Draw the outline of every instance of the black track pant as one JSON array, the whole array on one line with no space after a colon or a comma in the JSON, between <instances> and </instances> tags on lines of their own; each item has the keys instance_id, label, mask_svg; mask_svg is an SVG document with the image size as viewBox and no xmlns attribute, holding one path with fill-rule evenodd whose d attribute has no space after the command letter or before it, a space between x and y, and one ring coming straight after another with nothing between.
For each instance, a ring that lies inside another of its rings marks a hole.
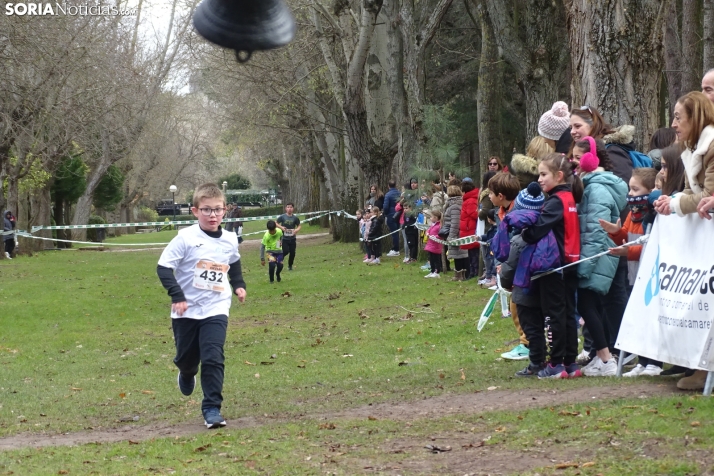
<instances>
[{"instance_id":1,"label":"black track pant","mask_svg":"<svg viewBox=\"0 0 714 476\"><path fill-rule=\"evenodd\" d=\"M603 295L589 289L580 288L578 291L578 310L583 318L593 340L593 350L598 351L606 348L610 348L610 336L609 329L605 320L606 314Z\"/></svg>"},{"instance_id":2,"label":"black track pant","mask_svg":"<svg viewBox=\"0 0 714 476\"><path fill-rule=\"evenodd\" d=\"M289 268L292 268L294 261L296 253L296 240L289 240L283 239L282 244L283 253L284 257L288 259L288 264Z\"/></svg>"},{"instance_id":3,"label":"black track pant","mask_svg":"<svg viewBox=\"0 0 714 476\"><path fill-rule=\"evenodd\" d=\"M528 346L530 353L529 357L531 363L538 366L546 362L546 350L545 323L543 314L540 307L533 307L516 304L518 317L521 327L529 342Z\"/></svg>"},{"instance_id":4,"label":"black track pant","mask_svg":"<svg viewBox=\"0 0 714 476\"><path fill-rule=\"evenodd\" d=\"M417 259L418 251L418 231L416 227L405 227L405 233L407 240L407 246L409 253L409 258L415 260Z\"/></svg>"},{"instance_id":5,"label":"black track pant","mask_svg":"<svg viewBox=\"0 0 714 476\"><path fill-rule=\"evenodd\" d=\"M429 260L432 274L435 272L441 274L443 270L441 255L440 253L429 252Z\"/></svg>"},{"instance_id":6,"label":"black track pant","mask_svg":"<svg viewBox=\"0 0 714 476\"><path fill-rule=\"evenodd\" d=\"M224 348L228 319L226 315L218 315L203 319L177 318L172 320L176 351L174 362L186 380L193 378L198 372L200 363L201 369L200 381L204 396L202 404L202 410L209 408L221 408L224 373Z\"/></svg>"}]
</instances>

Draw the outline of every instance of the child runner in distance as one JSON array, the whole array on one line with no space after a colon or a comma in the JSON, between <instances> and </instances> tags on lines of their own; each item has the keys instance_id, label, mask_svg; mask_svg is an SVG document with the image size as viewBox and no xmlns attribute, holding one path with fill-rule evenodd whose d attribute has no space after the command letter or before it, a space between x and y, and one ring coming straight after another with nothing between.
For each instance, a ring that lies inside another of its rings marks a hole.
<instances>
[{"instance_id":1,"label":"child runner in distance","mask_svg":"<svg viewBox=\"0 0 714 476\"><path fill-rule=\"evenodd\" d=\"M283 238L283 231L277 227L275 221L269 220L267 223L267 230L262 239L260 253L261 265L265 267L265 255L267 251L269 266L269 275L270 283L274 283L276 277L278 282L281 282L281 273L283 269L283 246L281 242Z\"/></svg>"},{"instance_id":2,"label":"child runner in distance","mask_svg":"<svg viewBox=\"0 0 714 476\"><path fill-rule=\"evenodd\" d=\"M642 225L647 215L655 211L650 203L650 194L654 189L657 172L654 168L635 168L629 182L629 190L627 201L630 210L623 227L619 219L614 224L602 219L598 221L616 245L621 244L635 240L647 232ZM637 275L642 248L640 244L635 246L610 248L610 253L616 256L626 256L628 261L628 296L631 292ZM633 377L641 375L648 376L658 376L662 371L662 362L656 361L640 356L637 366L622 376Z\"/></svg>"},{"instance_id":3,"label":"child runner in distance","mask_svg":"<svg viewBox=\"0 0 714 476\"><path fill-rule=\"evenodd\" d=\"M423 249L429 253L430 273L425 276L425 278L440 278L443 269L442 264L442 257L443 245L433 240L433 238L438 238L438 233L441 226L441 221L442 213L437 210L431 210L429 219L430 227L427 232L428 241Z\"/></svg>"},{"instance_id":4,"label":"child runner in distance","mask_svg":"<svg viewBox=\"0 0 714 476\"><path fill-rule=\"evenodd\" d=\"M536 244L552 230L558 247L561 265L578 261L580 250L580 232L576 204L582 196L582 184L579 178L573 175L570 163L563 154L553 153L546 156L538 165L539 177L538 182L543 192L548 194L536 224L523 230L521 234L524 241L529 244ZM538 373L539 378L579 377L581 373L575 361L578 352L578 345L575 315L575 296L577 281L573 267L564 269L562 273L553 273L538 279L538 287L543 319L549 318L550 328L552 336L550 358L550 364Z\"/></svg>"},{"instance_id":5,"label":"child runner in distance","mask_svg":"<svg viewBox=\"0 0 714 476\"><path fill-rule=\"evenodd\" d=\"M283 255L288 258L288 270L292 272L296 251L296 236L301 228L300 220L297 216L293 214L294 208L294 203L287 203L285 207L285 214L280 215L277 220L277 225L283 233L283 238L282 242L283 250Z\"/></svg>"},{"instance_id":6,"label":"child runner in distance","mask_svg":"<svg viewBox=\"0 0 714 476\"><path fill-rule=\"evenodd\" d=\"M178 385L181 393L187 396L193 393L200 363L201 371L201 384L204 396L201 407L205 423L209 429L227 425L221 413L224 372L224 348L229 311L233 294L237 295L240 302L244 302L246 295L246 286L242 276L237 237L234 233L224 233L220 226L225 210L225 201L221 189L215 184L203 184L194 191L192 212L198 220L198 224L182 229L164 250L158 262L157 273L172 300L171 313L176 352L174 363L179 368Z\"/></svg>"}]
</instances>

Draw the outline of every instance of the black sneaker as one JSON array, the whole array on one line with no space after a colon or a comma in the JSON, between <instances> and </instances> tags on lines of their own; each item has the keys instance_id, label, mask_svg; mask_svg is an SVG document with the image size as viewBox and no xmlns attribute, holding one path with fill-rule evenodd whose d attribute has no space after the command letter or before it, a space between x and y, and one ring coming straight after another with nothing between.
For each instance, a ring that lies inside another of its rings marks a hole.
<instances>
[{"instance_id":1,"label":"black sneaker","mask_svg":"<svg viewBox=\"0 0 714 476\"><path fill-rule=\"evenodd\" d=\"M515 373L515 377L537 377L539 372L545 367L542 365L535 365L531 363L523 369Z\"/></svg>"},{"instance_id":2,"label":"black sneaker","mask_svg":"<svg viewBox=\"0 0 714 476\"><path fill-rule=\"evenodd\" d=\"M177 379L178 386L180 390L183 395L188 396L192 394L194 390L196 383L196 379L195 375L187 382L182 376L181 372L179 371Z\"/></svg>"},{"instance_id":3,"label":"black sneaker","mask_svg":"<svg viewBox=\"0 0 714 476\"><path fill-rule=\"evenodd\" d=\"M290 265L288 268L288 271L292 271L293 269Z\"/></svg>"},{"instance_id":4,"label":"black sneaker","mask_svg":"<svg viewBox=\"0 0 714 476\"><path fill-rule=\"evenodd\" d=\"M684 374L687 370L686 368L679 366L675 365L665 370L660 373L660 376L672 376Z\"/></svg>"},{"instance_id":5,"label":"black sneaker","mask_svg":"<svg viewBox=\"0 0 714 476\"><path fill-rule=\"evenodd\" d=\"M214 407L215 408L208 408L203 411L204 420L205 424L208 429L217 428L226 426L226 422L221 414L219 409Z\"/></svg>"},{"instance_id":6,"label":"black sneaker","mask_svg":"<svg viewBox=\"0 0 714 476\"><path fill-rule=\"evenodd\" d=\"M281 282L281 277L280 275L276 275L277 282Z\"/></svg>"}]
</instances>

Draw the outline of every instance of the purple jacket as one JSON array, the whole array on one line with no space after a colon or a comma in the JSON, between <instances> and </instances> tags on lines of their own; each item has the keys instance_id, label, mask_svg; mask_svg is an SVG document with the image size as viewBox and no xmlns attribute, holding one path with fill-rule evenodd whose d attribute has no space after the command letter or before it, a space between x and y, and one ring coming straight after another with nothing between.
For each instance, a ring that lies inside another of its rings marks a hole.
<instances>
[{"instance_id":1,"label":"purple jacket","mask_svg":"<svg viewBox=\"0 0 714 476\"><path fill-rule=\"evenodd\" d=\"M561 266L559 250L554 234L551 230L548 234L536 243L525 246L519 258L513 284L522 288L529 288L531 276ZM499 225L498 230L490 245L498 262L505 262L510 252L510 231L520 231L533 225L537 222L540 212L532 210L514 210L505 216Z\"/></svg>"}]
</instances>

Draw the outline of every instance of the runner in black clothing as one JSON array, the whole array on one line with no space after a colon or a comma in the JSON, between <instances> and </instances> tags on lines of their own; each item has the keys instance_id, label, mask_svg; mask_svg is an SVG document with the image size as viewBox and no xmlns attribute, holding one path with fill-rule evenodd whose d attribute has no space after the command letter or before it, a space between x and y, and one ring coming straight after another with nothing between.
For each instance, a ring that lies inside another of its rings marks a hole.
<instances>
[{"instance_id":1,"label":"runner in black clothing","mask_svg":"<svg viewBox=\"0 0 714 476\"><path fill-rule=\"evenodd\" d=\"M282 247L283 245L283 256L288 259L288 270L292 271L296 250L296 236L301 228L300 220L297 216L293 215L294 207L293 203L288 203L285 207L285 214L282 214L276 221L277 225L283 232Z\"/></svg>"}]
</instances>

